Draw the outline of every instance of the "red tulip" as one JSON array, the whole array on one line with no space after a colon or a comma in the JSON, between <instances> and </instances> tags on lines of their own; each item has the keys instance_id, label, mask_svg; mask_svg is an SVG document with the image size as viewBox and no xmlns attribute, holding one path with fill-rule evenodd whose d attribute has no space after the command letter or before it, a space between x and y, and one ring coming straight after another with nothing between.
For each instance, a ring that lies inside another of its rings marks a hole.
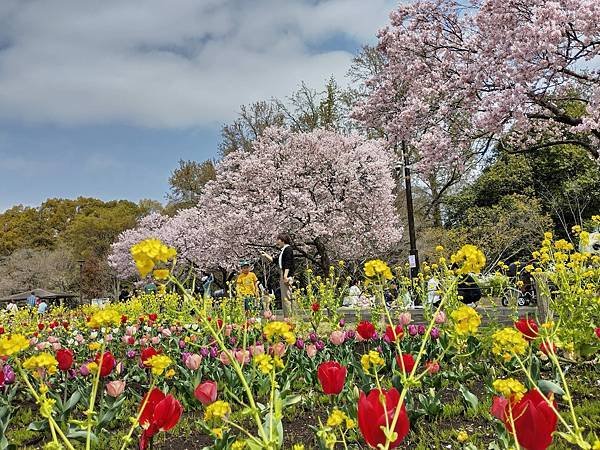
<instances>
[{"instance_id":1,"label":"red tulip","mask_svg":"<svg viewBox=\"0 0 600 450\"><path fill-rule=\"evenodd\" d=\"M596 327L598 328L595 328L595 333L598 339L599 338L600 340L600 327Z\"/></svg>"},{"instance_id":2,"label":"red tulip","mask_svg":"<svg viewBox=\"0 0 600 450\"><path fill-rule=\"evenodd\" d=\"M45 327L46 326L42 323L38 323L38 328L41 332Z\"/></svg>"},{"instance_id":3,"label":"red tulip","mask_svg":"<svg viewBox=\"0 0 600 450\"><path fill-rule=\"evenodd\" d=\"M412 355L407 353L403 353L402 356L398 355L396 357L396 361L398 366L400 370L406 374L410 374L415 366L415 361Z\"/></svg>"},{"instance_id":4,"label":"red tulip","mask_svg":"<svg viewBox=\"0 0 600 450\"><path fill-rule=\"evenodd\" d=\"M157 315L156 313L152 313L148 315L148 319L153 322L157 320Z\"/></svg>"},{"instance_id":5,"label":"red tulip","mask_svg":"<svg viewBox=\"0 0 600 450\"><path fill-rule=\"evenodd\" d=\"M143 409L139 419L140 424L144 430L140 440L140 449L145 450L148 446L149 441L156 434L161 431L167 431L173 428L180 419L183 409L180 403L171 395L165 395L160 389L155 388L147 394L142 401Z\"/></svg>"},{"instance_id":6,"label":"red tulip","mask_svg":"<svg viewBox=\"0 0 600 450\"><path fill-rule=\"evenodd\" d=\"M533 340L538 337L539 330L538 325L533 319L530 319L523 317L514 323L515 328L520 331L525 339L529 341Z\"/></svg>"},{"instance_id":7,"label":"red tulip","mask_svg":"<svg viewBox=\"0 0 600 450\"><path fill-rule=\"evenodd\" d=\"M320 309L320 304L318 303L313 303L311 306L312 311L314 312L318 312Z\"/></svg>"},{"instance_id":8,"label":"red tulip","mask_svg":"<svg viewBox=\"0 0 600 450\"><path fill-rule=\"evenodd\" d=\"M68 349L59 349L56 353L56 359L58 362L58 366L59 370L63 371L67 371L72 367L73 363L73 352Z\"/></svg>"},{"instance_id":9,"label":"red tulip","mask_svg":"<svg viewBox=\"0 0 600 450\"><path fill-rule=\"evenodd\" d=\"M149 367L146 365L146 361L150 358L160 353L158 351L152 347L147 347L141 351L141 355L140 355L142 363L145 367Z\"/></svg>"},{"instance_id":10,"label":"red tulip","mask_svg":"<svg viewBox=\"0 0 600 450\"><path fill-rule=\"evenodd\" d=\"M328 361L320 364L317 371L317 375L324 393L330 395L338 394L343 390L347 373L347 368L334 361Z\"/></svg>"},{"instance_id":11,"label":"red tulip","mask_svg":"<svg viewBox=\"0 0 600 450\"><path fill-rule=\"evenodd\" d=\"M544 450L548 448L552 442L552 434L555 430L558 418L556 414L545 399L537 389L528 391L518 402L510 402L502 397L495 397L492 407L492 414L496 417L502 420L507 430L511 433L515 434L517 440L521 446L527 450ZM511 423L510 416L511 412L514 423L514 431ZM551 398L551 399L556 410L556 402Z\"/></svg>"},{"instance_id":12,"label":"red tulip","mask_svg":"<svg viewBox=\"0 0 600 450\"><path fill-rule=\"evenodd\" d=\"M556 353L557 348L555 344L554 343L550 343L549 346L546 342L542 342L540 345L539 349L545 354L547 355L551 353Z\"/></svg>"},{"instance_id":13,"label":"red tulip","mask_svg":"<svg viewBox=\"0 0 600 450\"><path fill-rule=\"evenodd\" d=\"M101 354L99 353L97 354L95 360L96 364L98 364L100 372L100 377L105 377L109 375L112 371L116 365L116 361L113 355L109 352L105 352L102 358L102 362L100 364Z\"/></svg>"},{"instance_id":14,"label":"red tulip","mask_svg":"<svg viewBox=\"0 0 600 450\"><path fill-rule=\"evenodd\" d=\"M374 336L376 332L375 327L371 322L367 321L361 321L356 328L357 333L364 339L366 340L370 339Z\"/></svg>"},{"instance_id":15,"label":"red tulip","mask_svg":"<svg viewBox=\"0 0 600 450\"><path fill-rule=\"evenodd\" d=\"M3 326L0 326L0 335L5 333L5 330Z\"/></svg>"},{"instance_id":16,"label":"red tulip","mask_svg":"<svg viewBox=\"0 0 600 450\"><path fill-rule=\"evenodd\" d=\"M379 444L385 445L386 441L385 435L382 429L386 427L386 423L391 425L399 405L400 393L393 387L390 391L374 389L367 395L363 392L360 393L358 404L358 424L362 435L368 445L373 448L377 448ZM390 443L389 448L396 448L408 433L410 424L404 404L403 403L393 430L397 435L396 440ZM385 409L384 405L381 400L385 401Z\"/></svg>"},{"instance_id":17,"label":"red tulip","mask_svg":"<svg viewBox=\"0 0 600 450\"><path fill-rule=\"evenodd\" d=\"M120 320L121 322L121 324L125 324L126 323L128 319L126 315L122 315Z\"/></svg>"},{"instance_id":18,"label":"red tulip","mask_svg":"<svg viewBox=\"0 0 600 450\"><path fill-rule=\"evenodd\" d=\"M428 361L426 362L425 363L425 367L430 375L434 375L440 371L440 367L438 362L434 361Z\"/></svg>"},{"instance_id":19,"label":"red tulip","mask_svg":"<svg viewBox=\"0 0 600 450\"><path fill-rule=\"evenodd\" d=\"M385 335L389 340L391 342L395 342L397 338L400 339L402 338L404 334L403 329L401 325L398 325L394 328L388 325L386 328Z\"/></svg>"},{"instance_id":20,"label":"red tulip","mask_svg":"<svg viewBox=\"0 0 600 450\"><path fill-rule=\"evenodd\" d=\"M217 387L217 383L213 381L205 381L197 386L194 391L194 396L204 405L208 405L216 401L218 392Z\"/></svg>"}]
</instances>

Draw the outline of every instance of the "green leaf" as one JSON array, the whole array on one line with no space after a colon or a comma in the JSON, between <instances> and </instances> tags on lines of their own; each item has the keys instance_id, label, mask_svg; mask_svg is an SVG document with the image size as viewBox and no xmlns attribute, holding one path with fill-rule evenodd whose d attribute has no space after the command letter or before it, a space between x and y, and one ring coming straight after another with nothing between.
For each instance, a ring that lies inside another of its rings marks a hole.
<instances>
[{"instance_id":1,"label":"green leaf","mask_svg":"<svg viewBox=\"0 0 600 450\"><path fill-rule=\"evenodd\" d=\"M75 430L77 431L72 431L67 434L67 438L82 441L86 441L87 437L87 431L85 430ZM92 432L91 434L90 432L91 441L96 444L97 444L98 440L96 435Z\"/></svg>"},{"instance_id":2,"label":"green leaf","mask_svg":"<svg viewBox=\"0 0 600 450\"><path fill-rule=\"evenodd\" d=\"M557 432L559 431L555 432L555 433L568 442L575 445L577 444L577 438L574 436L570 434L562 432Z\"/></svg>"},{"instance_id":3,"label":"green leaf","mask_svg":"<svg viewBox=\"0 0 600 450\"><path fill-rule=\"evenodd\" d=\"M67 412L73 409L81 399L81 394L79 391L75 391L70 397L64 406L64 412Z\"/></svg>"},{"instance_id":4,"label":"green leaf","mask_svg":"<svg viewBox=\"0 0 600 450\"><path fill-rule=\"evenodd\" d=\"M286 396L283 400L283 408L299 403L302 399L302 395L295 395L293 396Z\"/></svg>"},{"instance_id":5,"label":"green leaf","mask_svg":"<svg viewBox=\"0 0 600 450\"><path fill-rule=\"evenodd\" d=\"M27 429L31 431L42 431L47 429L48 425L47 421L35 421L30 423Z\"/></svg>"},{"instance_id":6,"label":"green leaf","mask_svg":"<svg viewBox=\"0 0 600 450\"><path fill-rule=\"evenodd\" d=\"M459 390L462 394L463 398L468 405L475 410L476 410L479 404L479 402L477 396L468 390L465 386L461 384L459 388Z\"/></svg>"},{"instance_id":7,"label":"green leaf","mask_svg":"<svg viewBox=\"0 0 600 450\"><path fill-rule=\"evenodd\" d=\"M538 382L538 386L542 393L547 394L550 392L552 392L559 395L565 395L564 391L560 386L553 382L548 380L541 380Z\"/></svg>"}]
</instances>

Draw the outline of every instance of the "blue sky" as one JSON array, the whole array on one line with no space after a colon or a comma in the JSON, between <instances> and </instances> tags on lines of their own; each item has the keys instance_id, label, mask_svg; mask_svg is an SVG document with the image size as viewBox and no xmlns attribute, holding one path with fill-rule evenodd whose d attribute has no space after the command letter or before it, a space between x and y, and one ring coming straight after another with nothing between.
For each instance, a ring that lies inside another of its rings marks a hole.
<instances>
[{"instance_id":1,"label":"blue sky","mask_svg":"<svg viewBox=\"0 0 600 450\"><path fill-rule=\"evenodd\" d=\"M15 204L37 205L49 197L93 196L107 200L120 198L164 200L168 177L180 158L201 160L216 157L220 125L235 119L239 106L256 100L288 96L303 81L318 88L332 75L342 82L352 57L362 44L375 42L375 34L387 21L388 14L397 2L389 0L170 0L125 1L57 0L50 2L39 1L1 0L0 5L0 212Z\"/></svg>"}]
</instances>

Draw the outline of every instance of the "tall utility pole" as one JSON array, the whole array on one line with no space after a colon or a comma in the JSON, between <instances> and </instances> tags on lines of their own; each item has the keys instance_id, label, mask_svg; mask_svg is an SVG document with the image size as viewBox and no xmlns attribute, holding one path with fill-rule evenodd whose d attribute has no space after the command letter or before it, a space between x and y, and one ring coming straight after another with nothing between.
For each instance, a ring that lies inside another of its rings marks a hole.
<instances>
[{"instance_id":1,"label":"tall utility pole","mask_svg":"<svg viewBox=\"0 0 600 450\"><path fill-rule=\"evenodd\" d=\"M408 223L410 247L409 256L410 274L411 278L415 278L419 271L419 262L418 251L416 245L416 236L414 220L414 212L412 194L411 175L410 170L409 157L407 149L406 141L401 141L401 150L404 169L405 189L406 195L407 209Z\"/></svg>"}]
</instances>

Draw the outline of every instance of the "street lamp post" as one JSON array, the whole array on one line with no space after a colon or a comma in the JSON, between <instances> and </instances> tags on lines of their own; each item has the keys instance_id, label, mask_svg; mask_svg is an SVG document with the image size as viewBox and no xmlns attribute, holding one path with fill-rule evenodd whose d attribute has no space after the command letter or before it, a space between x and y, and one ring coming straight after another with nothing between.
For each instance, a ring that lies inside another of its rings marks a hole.
<instances>
[{"instance_id":1,"label":"street lamp post","mask_svg":"<svg viewBox=\"0 0 600 450\"><path fill-rule=\"evenodd\" d=\"M416 236L414 218L414 211L412 195L411 174L410 170L409 157L407 149L406 141L401 141L401 150L404 170L404 174L406 198L410 247L409 254L409 258L410 274L411 278L415 278L419 271L419 260L418 251L416 245Z\"/></svg>"}]
</instances>

